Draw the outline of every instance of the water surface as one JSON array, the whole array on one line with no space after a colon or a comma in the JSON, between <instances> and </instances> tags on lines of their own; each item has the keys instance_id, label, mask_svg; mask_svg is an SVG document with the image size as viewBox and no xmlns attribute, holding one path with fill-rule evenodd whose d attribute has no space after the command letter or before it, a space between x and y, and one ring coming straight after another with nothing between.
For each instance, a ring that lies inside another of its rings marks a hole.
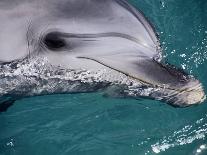
<instances>
[{"instance_id":1,"label":"water surface","mask_svg":"<svg viewBox=\"0 0 207 155\"><path fill-rule=\"evenodd\" d=\"M38 155L42 154L59 155L127 155L152 155L156 154L163 155L207 155L207 102L201 105L182 109L176 109L164 103L157 101L145 99L136 100L130 99L119 99L103 97L103 92L96 93L55 95L27 98L18 101L6 112L0 114L0 155ZM186 1L176 0L131 0L130 2L145 13L145 14L153 24L160 38L165 57L167 61L179 67L196 76L202 82L206 92L207 92L207 10L207 1L203 0L190 0Z\"/></svg>"}]
</instances>

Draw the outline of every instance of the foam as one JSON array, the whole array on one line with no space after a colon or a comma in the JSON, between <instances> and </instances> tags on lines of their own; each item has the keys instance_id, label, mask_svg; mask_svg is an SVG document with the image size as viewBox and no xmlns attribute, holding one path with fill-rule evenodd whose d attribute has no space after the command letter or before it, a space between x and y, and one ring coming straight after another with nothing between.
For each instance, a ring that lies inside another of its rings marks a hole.
<instances>
[{"instance_id":1,"label":"foam","mask_svg":"<svg viewBox=\"0 0 207 155\"><path fill-rule=\"evenodd\" d=\"M165 137L164 137L156 143L151 145L151 148L154 153L158 153L163 152L171 148L178 146L187 145L185 144L190 144L196 140L206 138L207 134L207 123L203 123L207 121L207 114L205 117L198 120L192 125L187 125L181 129L177 131L174 132L171 136ZM204 146L199 146L201 147L200 150L204 149L205 144Z\"/></svg>"}]
</instances>

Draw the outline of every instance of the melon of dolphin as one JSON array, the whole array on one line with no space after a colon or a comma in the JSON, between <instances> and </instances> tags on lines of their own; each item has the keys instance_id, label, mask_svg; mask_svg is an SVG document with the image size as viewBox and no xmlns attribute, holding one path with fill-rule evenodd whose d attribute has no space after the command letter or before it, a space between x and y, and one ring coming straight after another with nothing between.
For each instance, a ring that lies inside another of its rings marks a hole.
<instances>
[{"instance_id":1,"label":"melon of dolphin","mask_svg":"<svg viewBox=\"0 0 207 155\"><path fill-rule=\"evenodd\" d=\"M152 26L140 11L136 9L124 0L38 0L0 0L0 67L0 94L1 98L8 97L10 99L14 98L57 93L91 92L104 88L110 88L127 97L138 97L142 96L164 101L174 106L178 106L182 107L200 103L206 98L201 83L196 79L170 65L165 64L161 62L162 56L159 41Z\"/></svg>"}]
</instances>

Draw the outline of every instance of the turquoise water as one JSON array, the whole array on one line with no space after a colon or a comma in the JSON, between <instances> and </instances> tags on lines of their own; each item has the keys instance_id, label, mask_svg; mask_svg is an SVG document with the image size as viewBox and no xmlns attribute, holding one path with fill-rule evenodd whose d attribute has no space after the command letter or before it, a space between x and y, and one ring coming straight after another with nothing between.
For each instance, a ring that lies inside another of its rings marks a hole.
<instances>
[{"instance_id":1,"label":"turquoise water","mask_svg":"<svg viewBox=\"0 0 207 155\"><path fill-rule=\"evenodd\" d=\"M166 104L158 101L143 99L138 100L128 99L119 99L103 97L102 92L97 93L57 95L46 96L27 98L17 101L7 112L0 114L0 155L39 155L43 154L58 155L123 155L152 155L156 154L163 155L207 155L207 103L198 106L181 109L173 108ZM167 61L175 65L184 69L197 77L203 84L206 91L207 92L207 23L207 1L203 0L190 0L186 1L176 0L163 0L159 1L151 0L131 0L132 4L141 9L154 25L160 37L161 42L165 55Z\"/></svg>"}]
</instances>

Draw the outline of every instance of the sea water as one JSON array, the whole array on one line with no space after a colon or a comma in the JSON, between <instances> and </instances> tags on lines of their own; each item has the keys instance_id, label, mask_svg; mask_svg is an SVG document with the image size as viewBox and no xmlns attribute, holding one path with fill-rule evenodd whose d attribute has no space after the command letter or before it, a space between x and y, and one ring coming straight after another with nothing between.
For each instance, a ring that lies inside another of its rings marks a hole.
<instances>
[{"instance_id":1,"label":"sea water","mask_svg":"<svg viewBox=\"0 0 207 155\"><path fill-rule=\"evenodd\" d=\"M75 94L53 95L27 98L16 101L14 105L8 109L8 111L0 114L0 155L40 155L44 154L51 155L153 155L157 154L162 155L207 155L207 101L200 105L181 109L172 107L162 102L145 99L123 99L104 97L101 91L96 93ZM141 10L153 24L159 36L166 61L179 67L191 74L196 76L202 83L207 93L207 0L188 0L184 1L178 0L129 0L133 5Z\"/></svg>"}]
</instances>

